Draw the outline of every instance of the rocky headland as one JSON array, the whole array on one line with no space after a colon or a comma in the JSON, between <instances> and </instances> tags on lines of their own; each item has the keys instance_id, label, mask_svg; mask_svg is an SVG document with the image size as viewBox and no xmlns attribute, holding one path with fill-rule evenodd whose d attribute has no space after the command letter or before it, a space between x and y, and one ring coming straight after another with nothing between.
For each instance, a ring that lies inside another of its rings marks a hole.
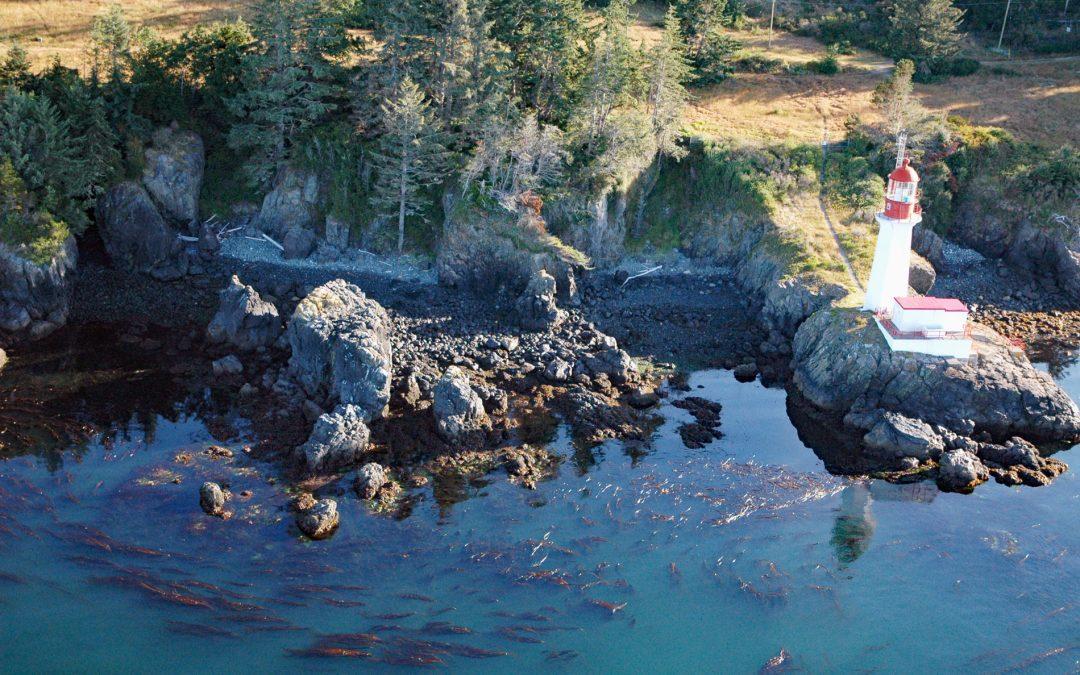
<instances>
[{"instance_id":1,"label":"rocky headland","mask_svg":"<svg viewBox=\"0 0 1080 675\"><path fill-rule=\"evenodd\" d=\"M937 465L939 483L950 489L968 489L992 475L1004 483L1045 484L1064 470L1064 464L1043 456L1032 443L1048 447L1080 441L1080 409L1045 373L1035 369L1021 350L993 330L975 323L971 328L976 352L966 361L920 354L892 352L868 312L828 310L816 313L800 327L793 344L793 387L806 403L841 420L845 429L862 438L861 458L885 470L912 472L932 470Z\"/></svg>"}]
</instances>

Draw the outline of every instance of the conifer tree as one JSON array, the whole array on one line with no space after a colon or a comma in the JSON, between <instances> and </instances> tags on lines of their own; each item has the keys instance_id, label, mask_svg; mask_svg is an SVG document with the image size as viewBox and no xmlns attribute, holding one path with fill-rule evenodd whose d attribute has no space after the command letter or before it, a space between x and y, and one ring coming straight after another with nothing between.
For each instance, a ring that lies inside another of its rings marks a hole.
<instances>
[{"instance_id":1,"label":"conifer tree","mask_svg":"<svg viewBox=\"0 0 1080 675\"><path fill-rule=\"evenodd\" d=\"M333 81L335 74L333 64L327 60L325 49L339 45L341 37L335 32L341 25L326 21L318 0L262 0L256 8L252 29L259 43L257 50L247 58L244 90L229 101L229 107L240 121L229 133L229 147L251 151L251 159L246 168L250 182L265 188L279 166L290 159L292 143L300 133L304 132L336 107L333 100L338 92Z\"/></svg>"},{"instance_id":2,"label":"conifer tree","mask_svg":"<svg viewBox=\"0 0 1080 675\"><path fill-rule=\"evenodd\" d=\"M398 232L398 252L403 251L406 217L421 213L430 203L423 189L441 182L444 175L446 153L442 143L438 122L422 92L408 75L399 84L393 97L385 101L381 107L383 132L375 156L375 166L377 174L373 204L383 213L396 216Z\"/></svg>"},{"instance_id":3,"label":"conifer tree","mask_svg":"<svg viewBox=\"0 0 1080 675\"><path fill-rule=\"evenodd\" d=\"M696 61L700 60L708 50L711 37L718 32L722 24L724 12L727 6L727 0L677 0L673 6L679 19L688 44L690 57Z\"/></svg>"},{"instance_id":4,"label":"conifer tree","mask_svg":"<svg viewBox=\"0 0 1080 675\"><path fill-rule=\"evenodd\" d=\"M109 81L116 82L122 80L131 55L131 51L134 39L134 33L124 14L122 6L118 4L113 4L95 18L91 28L91 54L94 72L100 76L104 74Z\"/></svg>"},{"instance_id":5,"label":"conifer tree","mask_svg":"<svg viewBox=\"0 0 1080 675\"><path fill-rule=\"evenodd\" d=\"M678 143L678 128L683 110L690 97L684 85L691 76L692 70L685 55L686 50L676 12L673 7L667 11L662 38L649 53L648 74L649 79L647 100L649 107L651 128L659 154L679 158L687 153Z\"/></svg>"},{"instance_id":6,"label":"conifer tree","mask_svg":"<svg viewBox=\"0 0 1080 675\"><path fill-rule=\"evenodd\" d=\"M0 64L0 87L9 86L24 88L29 84L31 77L31 71L28 53L18 43L14 43L8 50Z\"/></svg>"},{"instance_id":7,"label":"conifer tree","mask_svg":"<svg viewBox=\"0 0 1080 675\"><path fill-rule=\"evenodd\" d=\"M911 96L913 88L912 81L914 73L914 65L912 61L907 59L901 59L896 65L893 71L887 79L878 84L874 91L872 99L874 103L879 109L886 122L889 133L896 135L908 128L915 113L915 105L912 101Z\"/></svg>"},{"instance_id":8,"label":"conifer tree","mask_svg":"<svg viewBox=\"0 0 1080 675\"><path fill-rule=\"evenodd\" d=\"M965 12L953 5L952 0L896 0L891 9L890 18L893 34L894 57L913 59L918 69L931 71L943 61L957 54L964 36L958 28Z\"/></svg>"},{"instance_id":9,"label":"conifer tree","mask_svg":"<svg viewBox=\"0 0 1080 675\"><path fill-rule=\"evenodd\" d=\"M630 17L628 0L613 0L604 11L600 33L593 46L589 68L583 87L581 104L586 144L586 153L591 156L596 151L598 141L607 134L612 112L617 108L632 102L642 89L640 54L630 42L629 33Z\"/></svg>"}]
</instances>

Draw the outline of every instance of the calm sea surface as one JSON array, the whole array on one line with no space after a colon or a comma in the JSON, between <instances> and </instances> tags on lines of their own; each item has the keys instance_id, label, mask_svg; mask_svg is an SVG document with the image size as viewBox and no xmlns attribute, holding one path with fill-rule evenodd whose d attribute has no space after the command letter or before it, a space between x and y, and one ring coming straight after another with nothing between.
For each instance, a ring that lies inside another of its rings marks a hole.
<instances>
[{"instance_id":1,"label":"calm sea surface","mask_svg":"<svg viewBox=\"0 0 1080 675\"><path fill-rule=\"evenodd\" d=\"M686 450L675 429L690 416L665 402L663 425L650 448L607 444L591 451L575 449L561 427L550 445L566 458L556 477L530 491L510 483L500 470L480 482L420 487L407 518L374 514L348 493L338 498L343 524L329 542L303 543L294 531L285 488L272 483L273 468L246 459L242 451L248 427L199 392L171 392L163 379L95 353L95 358L16 362L0 382L0 394L28 385L63 389L62 403L109 431L68 444L69 420L41 423L30 411L2 410L8 448L0 460L0 670L10 672L83 671L252 671L390 669L409 664L456 670L614 672L671 671L754 672L785 649L791 666L813 671L1009 670L1075 671L1080 661L1080 449L1057 455L1075 467L1046 488L1010 488L988 483L970 495L940 494L932 484L895 485L830 476L787 419L785 392L736 382L728 371L694 373L689 394L722 402L722 439L701 450ZM236 495L228 521L206 517L198 508L197 487L207 479L226 480ZM1080 366L1051 369L1074 398L1080 398ZM232 461L210 459L199 453L211 441L236 450Z\"/></svg>"}]
</instances>

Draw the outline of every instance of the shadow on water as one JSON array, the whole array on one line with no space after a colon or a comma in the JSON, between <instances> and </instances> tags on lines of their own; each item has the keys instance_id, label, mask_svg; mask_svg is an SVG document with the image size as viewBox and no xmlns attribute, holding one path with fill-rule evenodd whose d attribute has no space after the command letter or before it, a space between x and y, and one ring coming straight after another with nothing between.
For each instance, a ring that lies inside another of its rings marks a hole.
<instances>
[{"instance_id":1,"label":"shadow on water","mask_svg":"<svg viewBox=\"0 0 1080 675\"><path fill-rule=\"evenodd\" d=\"M41 456L52 469L58 468L65 451L78 456L95 435L105 444L138 438L152 444L159 421L175 422L188 414L209 417L225 413L228 403L198 385L192 376L198 368L189 359L185 361L168 344L171 338L166 332L148 334L138 343L118 341L116 326L89 325L69 328L25 350L15 352L0 381L0 458L32 454Z\"/></svg>"}]
</instances>

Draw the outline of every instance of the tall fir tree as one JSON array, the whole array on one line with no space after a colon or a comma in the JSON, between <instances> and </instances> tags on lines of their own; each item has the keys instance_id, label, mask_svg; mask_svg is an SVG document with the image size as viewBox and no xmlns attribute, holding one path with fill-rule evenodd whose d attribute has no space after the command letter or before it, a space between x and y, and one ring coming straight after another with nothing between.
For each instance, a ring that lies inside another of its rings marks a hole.
<instances>
[{"instance_id":1,"label":"tall fir tree","mask_svg":"<svg viewBox=\"0 0 1080 675\"><path fill-rule=\"evenodd\" d=\"M229 147L250 152L252 157L246 166L249 180L255 186L266 188L278 168L290 159L293 141L335 108L338 94L336 65L327 58L327 51L341 44L340 24L327 19L322 4L316 0L262 0L256 7L252 27L259 46L247 57L243 91L228 102L231 111L240 121L229 131Z\"/></svg>"},{"instance_id":2,"label":"tall fir tree","mask_svg":"<svg viewBox=\"0 0 1080 675\"><path fill-rule=\"evenodd\" d=\"M692 76L692 69L686 57L686 51L679 20L674 7L670 7L665 18L663 34L660 41L650 50L648 66L648 87L647 102L649 107L650 123L658 154L680 159L687 151L678 144L678 130L683 110L689 99L689 94L684 85Z\"/></svg>"},{"instance_id":3,"label":"tall fir tree","mask_svg":"<svg viewBox=\"0 0 1080 675\"><path fill-rule=\"evenodd\" d=\"M406 217L424 212L430 203L424 189L441 182L445 174L446 152L442 142L438 121L423 93L408 75L404 77L393 96L381 105L383 133L380 138L374 162L377 175L372 203L384 214L396 216L398 237L397 246L399 253L404 249Z\"/></svg>"},{"instance_id":4,"label":"tall fir tree","mask_svg":"<svg viewBox=\"0 0 1080 675\"><path fill-rule=\"evenodd\" d=\"M632 45L629 36L630 17L628 0L613 0L604 11L599 34L593 44L588 71L583 84L581 106L581 122L584 127L586 154L591 155L596 151L598 142L607 135L609 122L613 111L632 102L642 89L640 52Z\"/></svg>"},{"instance_id":5,"label":"tall fir tree","mask_svg":"<svg viewBox=\"0 0 1080 675\"><path fill-rule=\"evenodd\" d=\"M111 81L122 79L128 66L134 39L134 32L120 4L112 4L94 19L90 30L92 67L98 77L104 77Z\"/></svg>"},{"instance_id":6,"label":"tall fir tree","mask_svg":"<svg viewBox=\"0 0 1080 675\"><path fill-rule=\"evenodd\" d=\"M29 84L32 78L30 60L27 52L19 43L13 43L8 50L0 64L0 87L9 86L24 88Z\"/></svg>"},{"instance_id":7,"label":"tall fir tree","mask_svg":"<svg viewBox=\"0 0 1080 675\"><path fill-rule=\"evenodd\" d=\"M581 0L492 0L488 13L494 20L492 36L508 47L513 59L511 95L538 112L541 120L561 123L566 121L578 98L578 88L587 63L586 44L589 32L589 20Z\"/></svg>"},{"instance_id":8,"label":"tall fir tree","mask_svg":"<svg viewBox=\"0 0 1080 675\"><path fill-rule=\"evenodd\" d=\"M890 11L890 20L893 31L893 57L910 59L916 64L917 73L931 74L942 62L958 53L964 36L959 27L964 15L963 11L953 5L952 0L896 0Z\"/></svg>"},{"instance_id":9,"label":"tall fir tree","mask_svg":"<svg viewBox=\"0 0 1080 675\"><path fill-rule=\"evenodd\" d=\"M901 59L896 65L893 71L888 78L877 85L872 96L873 103L877 106L885 120L888 132L895 136L909 127L915 113L915 105L911 98L913 87L912 81L915 69L913 62L907 59Z\"/></svg>"}]
</instances>

